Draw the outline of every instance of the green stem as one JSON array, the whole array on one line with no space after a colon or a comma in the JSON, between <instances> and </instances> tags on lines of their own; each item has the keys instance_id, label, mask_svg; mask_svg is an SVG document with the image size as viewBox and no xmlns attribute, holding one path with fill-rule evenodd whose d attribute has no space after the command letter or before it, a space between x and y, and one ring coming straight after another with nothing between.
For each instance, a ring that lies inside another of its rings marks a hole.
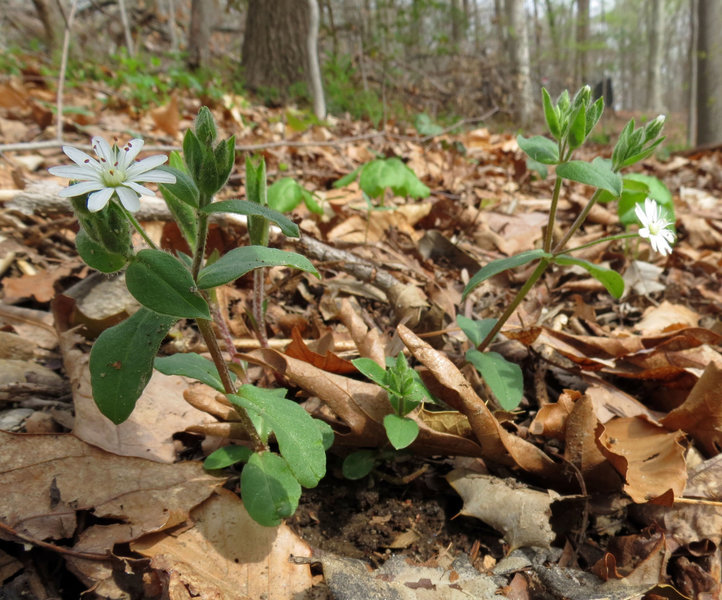
<instances>
[{"instance_id":1,"label":"green stem","mask_svg":"<svg viewBox=\"0 0 722 600\"><path fill-rule=\"evenodd\" d=\"M553 239L553 232L560 192L563 179L557 175L553 192L548 221L543 248L545 252L550 252Z\"/></svg>"},{"instance_id":2,"label":"green stem","mask_svg":"<svg viewBox=\"0 0 722 600\"><path fill-rule=\"evenodd\" d=\"M253 304L252 309L257 331L257 335L262 348L268 348L268 342L265 327L265 318L263 308L263 304L265 295L264 286L264 277L265 275L263 266L253 270Z\"/></svg>"},{"instance_id":3,"label":"green stem","mask_svg":"<svg viewBox=\"0 0 722 600\"><path fill-rule=\"evenodd\" d=\"M564 253L569 253L587 248L601 243L623 239L633 238L638 237L638 233L623 233L605 237L564 251ZM561 253L561 252L555 253L555 256Z\"/></svg>"},{"instance_id":4,"label":"green stem","mask_svg":"<svg viewBox=\"0 0 722 600\"><path fill-rule=\"evenodd\" d=\"M208 221L208 216L206 213L198 211L197 213L198 221L198 232L191 270L194 281L197 280L198 275L203 264L205 253L205 249L207 237Z\"/></svg>"},{"instance_id":5,"label":"green stem","mask_svg":"<svg viewBox=\"0 0 722 600\"><path fill-rule=\"evenodd\" d=\"M122 204L118 203L124 213L136 230L150 247L153 249L158 249L156 245L150 238L146 233L140 224L135 218L132 213L122 206Z\"/></svg>"},{"instance_id":6,"label":"green stem","mask_svg":"<svg viewBox=\"0 0 722 600\"><path fill-rule=\"evenodd\" d=\"M482 351L486 348L501 329L506 322L512 315L525 296L545 271L551 262L546 259L542 259L536 269L518 292L513 300L502 315L496 322L492 329L477 347L477 350Z\"/></svg>"},{"instance_id":7,"label":"green stem","mask_svg":"<svg viewBox=\"0 0 722 600\"><path fill-rule=\"evenodd\" d=\"M197 319L196 322L207 346L214 363L217 368L226 394L232 394L236 393L236 389L227 366L224 359L212 325L212 321L204 319ZM256 430L245 409L237 406L236 409L240 417L241 423L246 431L253 446L254 451L262 452L268 449L260 438Z\"/></svg>"},{"instance_id":8,"label":"green stem","mask_svg":"<svg viewBox=\"0 0 722 600\"><path fill-rule=\"evenodd\" d=\"M569 240L580 227L586 219L594 204L595 204L602 192L602 189L597 189L587 204L577 217L575 221L559 243L555 247L552 252L556 255L560 253Z\"/></svg>"}]
</instances>

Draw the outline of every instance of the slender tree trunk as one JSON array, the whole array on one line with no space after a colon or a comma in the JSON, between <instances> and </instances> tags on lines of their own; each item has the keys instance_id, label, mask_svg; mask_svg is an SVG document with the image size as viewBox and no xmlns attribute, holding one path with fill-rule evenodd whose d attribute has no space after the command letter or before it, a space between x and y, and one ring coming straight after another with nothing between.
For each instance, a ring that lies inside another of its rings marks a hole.
<instances>
[{"instance_id":1,"label":"slender tree trunk","mask_svg":"<svg viewBox=\"0 0 722 600\"><path fill-rule=\"evenodd\" d=\"M533 116L534 102L531 80L530 61L530 47L527 26L527 17L523 0L506 0L507 17L509 26L509 52L514 76L515 90L517 94L515 110L517 120L522 127L530 124Z\"/></svg>"},{"instance_id":2,"label":"slender tree trunk","mask_svg":"<svg viewBox=\"0 0 722 600\"><path fill-rule=\"evenodd\" d=\"M698 78L697 111L698 115L697 130L697 144L701 145L722 142L722 37L720 33L722 29L722 3L715 0L698 0Z\"/></svg>"},{"instance_id":3,"label":"slender tree trunk","mask_svg":"<svg viewBox=\"0 0 722 600\"><path fill-rule=\"evenodd\" d=\"M651 5L649 29L649 57L647 78L646 103L648 109L658 112L664 112L665 109L663 100L662 89L662 78L663 48L662 43L664 32L664 0L651 0Z\"/></svg>"},{"instance_id":4,"label":"slender tree trunk","mask_svg":"<svg viewBox=\"0 0 722 600\"><path fill-rule=\"evenodd\" d=\"M51 55L60 50L62 41L65 24L65 18L62 13L57 0L32 0L32 3L41 22L45 33L45 43L48 50Z\"/></svg>"},{"instance_id":5,"label":"slender tree trunk","mask_svg":"<svg viewBox=\"0 0 722 600\"><path fill-rule=\"evenodd\" d=\"M548 21L549 30L552 47L552 57L553 63L557 70L562 68L562 60L560 46L560 37L557 26L556 14L556 10L552 5L551 0L545 0L547 21Z\"/></svg>"},{"instance_id":6,"label":"slender tree trunk","mask_svg":"<svg viewBox=\"0 0 722 600\"><path fill-rule=\"evenodd\" d=\"M316 0L308 0L309 8L309 20L307 41L308 61L308 76L313 103L314 113L318 119L322 119L326 117L326 108L318 55L319 6Z\"/></svg>"},{"instance_id":7,"label":"slender tree trunk","mask_svg":"<svg viewBox=\"0 0 722 600\"><path fill-rule=\"evenodd\" d=\"M690 27L691 31L688 53L689 85L688 110L688 121L687 142L689 146L696 146L697 124L697 99L698 77L698 65L697 56L698 34L699 27L697 17L697 4L698 0L689 0Z\"/></svg>"},{"instance_id":8,"label":"slender tree trunk","mask_svg":"<svg viewBox=\"0 0 722 600\"><path fill-rule=\"evenodd\" d=\"M588 51L590 24L590 0L577 0L577 17L576 40L576 78L579 85L583 85L589 83L588 74Z\"/></svg>"},{"instance_id":9,"label":"slender tree trunk","mask_svg":"<svg viewBox=\"0 0 722 600\"><path fill-rule=\"evenodd\" d=\"M211 54L210 49L210 39L218 8L215 0L192 0L191 7L190 25L187 44L188 50L187 65L193 70L206 68L209 66Z\"/></svg>"}]
</instances>

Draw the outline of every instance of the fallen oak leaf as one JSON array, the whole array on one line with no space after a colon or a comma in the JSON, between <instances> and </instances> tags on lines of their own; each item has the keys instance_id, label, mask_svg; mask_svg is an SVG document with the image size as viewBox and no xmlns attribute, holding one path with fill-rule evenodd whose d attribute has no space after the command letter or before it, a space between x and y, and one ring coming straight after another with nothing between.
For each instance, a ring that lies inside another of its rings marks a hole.
<instances>
[{"instance_id":1,"label":"fallen oak leaf","mask_svg":"<svg viewBox=\"0 0 722 600\"><path fill-rule=\"evenodd\" d=\"M441 352L432 347L403 325L398 325L397 331L401 339L416 359L420 361L449 393L443 399L451 406L467 416L473 431L482 448L482 458L497 464L510 467L515 466L543 480L549 484L562 484L565 480L560 466L541 450L532 444L512 434L504 429L456 366Z\"/></svg>"}]
</instances>

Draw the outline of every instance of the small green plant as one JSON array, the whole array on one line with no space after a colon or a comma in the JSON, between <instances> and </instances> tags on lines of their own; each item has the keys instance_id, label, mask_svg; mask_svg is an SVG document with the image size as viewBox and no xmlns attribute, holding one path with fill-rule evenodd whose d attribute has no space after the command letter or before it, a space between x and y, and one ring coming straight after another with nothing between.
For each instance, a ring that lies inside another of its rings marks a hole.
<instances>
[{"instance_id":1,"label":"small green plant","mask_svg":"<svg viewBox=\"0 0 722 600\"><path fill-rule=\"evenodd\" d=\"M298 227L284 215L266 206L265 164L247 162L248 198L214 202L214 196L223 188L235 164L234 137L219 141L211 112L203 106L183 141L183 154L173 153L168 167L161 166L167 159L162 154L135 161L144 140L133 139L120 149L97 136L91 141L97 159L75 148L64 146L64 151L76 165L50 168L51 173L76 181L60 193L70 199L80 224L76 242L79 254L88 265L108 274L125 268L127 288L142 306L132 317L104 331L94 343L89 359L94 400L103 414L117 425L128 418L154 370L195 378L223 394L236 407L249 440L246 445L221 450L207 458L207 468L217 468L240 461L246 463L241 474L241 491L248 513L262 525L272 526L294 513L303 487L314 487L325 473L325 450L334 437L327 424L312 418L300 405L286 398L285 389L266 389L250 385L242 368L237 376L229 370L213 329L213 290L263 266L289 266L319 276L306 256L267 247L269 223L275 223L286 236L299 236ZM157 182L165 200L193 254L172 254L157 248L134 217L141 194L153 194L142 182ZM252 245L237 248L211 262L205 258L209 216L221 212L247 215ZM164 357L155 357L161 343L178 319L193 319L208 347L212 361L193 353ZM134 249L131 234L134 227L150 248ZM271 433L279 452L270 450Z\"/></svg>"},{"instance_id":2,"label":"small green plant","mask_svg":"<svg viewBox=\"0 0 722 600\"><path fill-rule=\"evenodd\" d=\"M555 165L556 177L542 247L488 263L471 278L463 292L464 299L483 281L504 271L536 262L536 268L499 318L476 321L459 316L457 322L474 346L467 354L467 359L478 369L503 408L510 410L516 407L522 399L523 381L521 369L496 353L485 351L526 295L550 266L576 266L584 269L618 299L624 291L624 282L620 274L609 268L572 256L573 252L599 243L640 236L649 240L654 250L664 254L671 254L675 234L670 228L675 220L671 198L665 187L655 179L637 175L621 176L620 170L649 157L664 139L660 134L665 120L663 115L636 129L633 119L623 129L613 151L611 160L598 157L590 161L573 160L573 154L588 138L603 113L603 100L592 101L590 86L583 86L572 99L566 90L554 103L546 89L541 90L545 119L551 138L540 136L517 138L519 146L536 165ZM613 200L620 198L618 208L621 222L628 226L635 222L643 225L637 233L629 232L605 237L571 249L566 248L567 243L582 225L596 202ZM573 223L555 245L552 237L561 189L565 180L583 183L596 189Z\"/></svg>"},{"instance_id":3,"label":"small green plant","mask_svg":"<svg viewBox=\"0 0 722 600\"><path fill-rule=\"evenodd\" d=\"M434 399L423 383L418 373L409 366L404 353L399 353L396 359L387 356L385 369L369 358L359 358L351 361L362 374L385 390L393 411L384 417L383 424L389 441L395 450L401 450L412 444L419 434L418 423L407 416L423 403L435 403ZM346 457L342 467L345 476L350 479L358 479L366 476L378 462L394 455L383 449L379 451L373 450L362 450L353 452Z\"/></svg>"},{"instance_id":4,"label":"small green plant","mask_svg":"<svg viewBox=\"0 0 722 600\"><path fill-rule=\"evenodd\" d=\"M358 77L350 55L328 55L323 64L323 71L324 89L329 113L336 114L348 112L353 119L368 119L375 127L379 125L384 115L384 106L377 93L367 89L360 89L357 81Z\"/></svg>"},{"instance_id":5,"label":"small green plant","mask_svg":"<svg viewBox=\"0 0 722 600\"><path fill-rule=\"evenodd\" d=\"M315 195L303 187L294 179L290 177L284 177L273 183L268 189L268 203L271 208L280 212L284 213L292 211L303 202L310 211L316 214L323 214L323 210L316 200Z\"/></svg>"}]
</instances>

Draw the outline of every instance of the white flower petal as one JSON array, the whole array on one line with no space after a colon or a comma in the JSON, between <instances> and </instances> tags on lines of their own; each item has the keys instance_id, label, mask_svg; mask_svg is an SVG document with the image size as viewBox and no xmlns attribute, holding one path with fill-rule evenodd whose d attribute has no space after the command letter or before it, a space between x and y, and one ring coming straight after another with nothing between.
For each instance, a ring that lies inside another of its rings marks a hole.
<instances>
[{"instance_id":1,"label":"white flower petal","mask_svg":"<svg viewBox=\"0 0 722 600\"><path fill-rule=\"evenodd\" d=\"M159 169L155 169L144 173L136 177L129 177L128 181L137 181L161 183L176 183L176 177L171 173Z\"/></svg>"},{"instance_id":2,"label":"white flower petal","mask_svg":"<svg viewBox=\"0 0 722 600\"><path fill-rule=\"evenodd\" d=\"M127 187L120 186L115 189L122 204L128 211L133 213L138 211L140 207L139 197L135 192Z\"/></svg>"},{"instance_id":3,"label":"white flower petal","mask_svg":"<svg viewBox=\"0 0 722 600\"><path fill-rule=\"evenodd\" d=\"M99 163L93 158L84 152L71 146L63 146L62 148L64 153L74 162L81 167L91 168L96 170L100 169Z\"/></svg>"},{"instance_id":4,"label":"white flower petal","mask_svg":"<svg viewBox=\"0 0 722 600\"><path fill-rule=\"evenodd\" d=\"M70 186L63 189L59 192L59 197L74 197L79 196L102 189L104 187L103 183L96 181L85 181Z\"/></svg>"},{"instance_id":5,"label":"white flower petal","mask_svg":"<svg viewBox=\"0 0 722 600\"><path fill-rule=\"evenodd\" d=\"M133 181L126 181L123 185L127 186L136 192L140 195L155 196L155 192Z\"/></svg>"},{"instance_id":6,"label":"white flower petal","mask_svg":"<svg viewBox=\"0 0 722 600\"><path fill-rule=\"evenodd\" d=\"M115 191L115 188L108 188L106 187L88 196L88 201L87 208L92 212L97 212L101 210L105 207Z\"/></svg>"},{"instance_id":7,"label":"white flower petal","mask_svg":"<svg viewBox=\"0 0 722 600\"><path fill-rule=\"evenodd\" d=\"M137 179L142 174L153 169L167 161L167 157L163 155L153 155L135 163L127 169L126 174L129 179Z\"/></svg>"},{"instance_id":8,"label":"white flower petal","mask_svg":"<svg viewBox=\"0 0 722 600\"><path fill-rule=\"evenodd\" d=\"M651 237L649 228L645 227L644 227L640 229L639 228L638 234L642 237L646 239L648 239Z\"/></svg>"},{"instance_id":9,"label":"white flower petal","mask_svg":"<svg viewBox=\"0 0 722 600\"><path fill-rule=\"evenodd\" d=\"M647 218L649 222L656 222L659 218L658 205L652 198L648 197L645 200L645 211Z\"/></svg>"},{"instance_id":10,"label":"white flower petal","mask_svg":"<svg viewBox=\"0 0 722 600\"><path fill-rule=\"evenodd\" d=\"M97 181L101 181L100 175L96 170L73 165L68 165L64 166L49 167L48 172L57 176L82 181L90 180Z\"/></svg>"},{"instance_id":11,"label":"white flower petal","mask_svg":"<svg viewBox=\"0 0 722 600\"><path fill-rule=\"evenodd\" d=\"M647 215L642 207L639 203L635 205L635 213L638 219L643 226L648 226Z\"/></svg>"},{"instance_id":12,"label":"white flower petal","mask_svg":"<svg viewBox=\"0 0 722 600\"><path fill-rule=\"evenodd\" d=\"M101 160L101 164L105 167L112 166L116 160L111 147L105 139L99 136L94 136L91 141L94 151Z\"/></svg>"},{"instance_id":13,"label":"white flower petal","mask_svg":"<svg viewBox=\"0 0 722 600\"><path fill-rule=\"evenodd\" d=\"M144 140L140 138L133 138L123 148L120 153L123 158L121 168L126 169L131 165L141 150L144 144Z\"/></svg>"}]
</instances>

